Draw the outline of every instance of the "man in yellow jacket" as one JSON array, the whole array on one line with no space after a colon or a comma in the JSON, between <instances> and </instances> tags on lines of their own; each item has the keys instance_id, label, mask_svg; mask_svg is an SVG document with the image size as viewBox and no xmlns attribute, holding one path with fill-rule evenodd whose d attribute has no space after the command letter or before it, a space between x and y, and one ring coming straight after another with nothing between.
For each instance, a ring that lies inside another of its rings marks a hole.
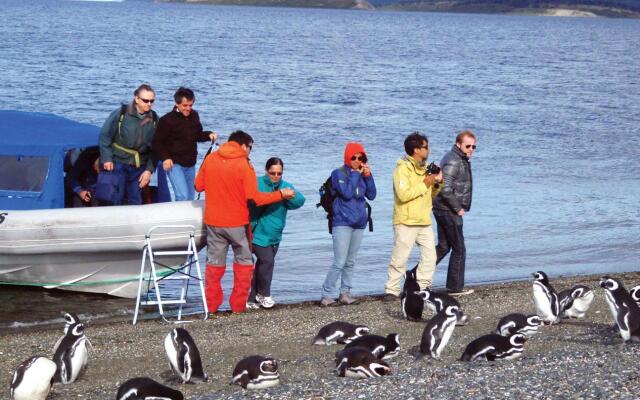
<instances>
[{"instance_id":1,"label":"man in yellow jacket","mask_svg":"<svg viewBox=\"0 0 640 400\"><path fill-rule=\"evenodd\" d=\"M416 276L418 284L421 289L431 286L432 277L435 270L436 260L435 241L431 223L432 199L438 194L442 180L442 173L431 174L427 171L426 164L429 153L428 138L415 131L405 139L404 145L407 156L403 159L398 160L393 176L394 198L394 213L393 218L394 240L390 263L388 269L388 277L385 287L385 301L392 301L398 299L400 294L400 282L406 270L406 265L414 244L419 245L420 255Z\"/></svg>"}]
</instances>

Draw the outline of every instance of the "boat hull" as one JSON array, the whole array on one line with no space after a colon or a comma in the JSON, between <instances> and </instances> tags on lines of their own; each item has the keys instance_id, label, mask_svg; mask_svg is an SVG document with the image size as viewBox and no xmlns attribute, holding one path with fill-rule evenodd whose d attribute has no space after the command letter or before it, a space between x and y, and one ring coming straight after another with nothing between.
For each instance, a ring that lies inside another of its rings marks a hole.
<instances>
[{"instance_id":1,"label":"boat hull","mask_svg":"<svg viewBox=\"0 0 640 400\"><path fill-rule=\"evenodd\" d=\"M161 225L189 225L195 228L194 236L196 247L200 250L206 244L206 229L203 223L203 201L165 203L136 206L122 206L64 209L19 211L6 211L0 227L0 284L23 285L86 292L107 294L120 297L132 298L136 296L145 235L151 227ZM151 237L153 250L187 250L190 228L172 228L155 231ZM174 266L184 261L184 256L170 256L157 260L165 265ZM168 272L161 267L158 274Z\"/></svg>"}]
</instances>

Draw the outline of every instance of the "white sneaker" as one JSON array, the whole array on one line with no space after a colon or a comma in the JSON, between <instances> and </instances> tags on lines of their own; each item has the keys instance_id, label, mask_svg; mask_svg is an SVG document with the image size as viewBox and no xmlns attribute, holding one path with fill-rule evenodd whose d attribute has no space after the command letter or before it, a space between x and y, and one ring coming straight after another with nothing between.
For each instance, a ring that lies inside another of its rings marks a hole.
<instances>
[{"instance_id":1,"label":"white sneaker","mask_svg":"<svg viewBox=\"0 0 640 400\"><path fill-rule=\"evenodd\" d=\"M256 310L260 309L260 305L257 303L248 301L246 304L246 308L249 310Z\"/></svg>"},{"instance_id":2,"label":"white sneaker","mask_svg":"<svg viewBox=\"0 0 640 400\"><path fill-rule=\"evenodd\" d=\"M266 309L273 308L276 304L272 297L268 296L263 296L259 294L256 294L256 300L260 305L261 306Z\"/></svg>"}]
</instances>

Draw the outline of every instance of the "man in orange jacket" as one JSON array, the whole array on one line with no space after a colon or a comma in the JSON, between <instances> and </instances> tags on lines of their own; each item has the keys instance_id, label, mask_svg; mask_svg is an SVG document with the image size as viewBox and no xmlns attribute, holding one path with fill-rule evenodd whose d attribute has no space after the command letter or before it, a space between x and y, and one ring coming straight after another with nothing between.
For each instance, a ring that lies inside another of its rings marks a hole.
<instances>
[{"instance_id":1,"label":"man in orange jacket","mask_svg":"<svg viewBox=\"0 0 640 400\"><path fill-rule=\"evenodd\" d=\"M210 312L215 313L223 301L223 293L221 283L226 267L226 256L230 244L234 253L234 285L229 301L232 312L241 313L246 310L246 303L249 293L254 266L251 248L251 231L249 223L249 206L252 202L257 206L265 205L292 198L296 194L292 189L285 189L267 193L258 191L256 173L248 159L253 143L252 136L242 131L236 131L231 134L227 142L205 159L195 179L195 188L198 192L205 191L205 204L204 221L207 226L207 265L205 277L207 305Z\"/></svg>"}]
</instances>

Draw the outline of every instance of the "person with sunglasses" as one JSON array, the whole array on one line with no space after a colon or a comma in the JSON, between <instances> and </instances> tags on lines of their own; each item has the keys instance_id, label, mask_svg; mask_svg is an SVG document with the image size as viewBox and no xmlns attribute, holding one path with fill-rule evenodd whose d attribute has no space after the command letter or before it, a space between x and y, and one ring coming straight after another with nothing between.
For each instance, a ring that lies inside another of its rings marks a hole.
<instances>
[{"instance_id":1,"label":"person with sunglasses","mask_svg":"<svg viewBox=\"0 0 640 400\"><path fill-rule=\"evenodd\" d=\"M299 191L295 190L294 186L282 178L284 165L280 158L274 157L267 160L265 168L266 174L257 178L258 190L262 192L273 192L286 188L294 191L294 196L289 199L263 206L251 208L251 224L253 235L253 249L256 259L250 294L247 303L247 309L257 309L261 307L268 309L275 307L275 302L271 296L271 285L274 269L275 257L279 247L286 222L287 212L302 207L305 201L304 197Z\"/></svg>"},{"instance_id":2,"label":"person with sunglasses","mask_svg":"<svg viewBox=\"0 0 640 400\"><path fill-rule=\"evenodd\" d=\"M374 200L376 196L376 187L371 170L367 162L368 158L363 145L356 142L350 142L345 145L344 156L344 165L330 173L332 188L335 193L332 210L332 233L334 256L333 262L328 272L322 287L321 306L328 306L336 304L334 297L337 279L341 279L340 292L337 302L346 305L354 304L358 301L351 295L352 279L356 258L368 220L368 215L365 199Z\"/></svg>"},{"instance_id":3,"label":"person with sunglasses","mask_svg":"<svg viewBox=\"0 0 640 400\"><path fill-rule=\"evenodd\" d=\"M438 227L438 243L436 247L437 258L436 265L451 251L449 261L446 285L449 295L461 295L473 293L473 289L464 289L465 266L466 260L466 250L463 232L463 216L469 211L471 206L473 185L470 160L476 148L477 139L475 134L467 129L457 135L455 143L450 151L443 156L441 163L443 178L443 189L435 199L433 213L436 219Z\"/></svg>"},{"instance_id":4,"label":"person with sunglasses","mask_svg":"<svg viewBox=\"0 0 640 400\"><path fill-rule=\"evenodd\" d=\"M156 94L149 84L142 84L134 92L134 98L132 102L122 106L110 114L103 126L99 134L100 159L104 170L116 174L118 181L115 196L109 201L115 205L122 204L125 196L129 205L142 204L142 188L148 185L152 174L155 168L151 153L151 143L156 129L157 115L152 109Z\"/></svg>"},{"instance_id":5,"label":"person with sunglasses","mask_svg":"<svg viewBox=\"0 0 640 400\"><path fill-rule=\"evenodd\" d=\"M436 264L435 239L430 216L432 207L432 199L439 193L442 172L430 173L427 167L427 161L429 153L429 145L428 138L417 131L405 137L404 145L406 156L397 161L393 176L394 205L393 216L393 247L387 273L387 279L383 301L395 301L400 299L400 283L405 273L408 260L415 243L419 246L420 256L416 273L416 280L421 290L431 286Z\"/></svg>"}]
</instances>

